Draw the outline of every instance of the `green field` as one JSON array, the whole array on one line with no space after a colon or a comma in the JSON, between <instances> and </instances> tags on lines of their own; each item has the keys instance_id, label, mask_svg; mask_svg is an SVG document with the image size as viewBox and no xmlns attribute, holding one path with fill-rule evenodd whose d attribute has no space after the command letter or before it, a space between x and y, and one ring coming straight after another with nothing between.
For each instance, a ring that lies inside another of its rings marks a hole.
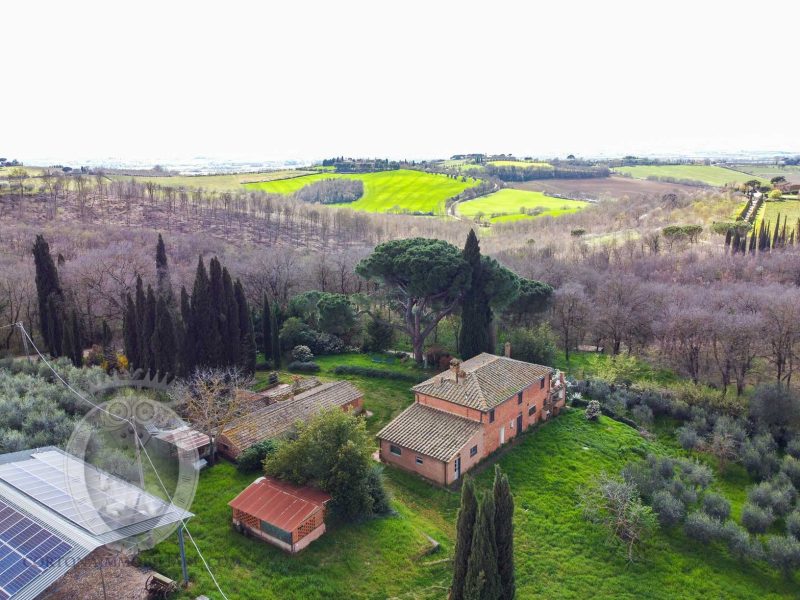
<instances>
[{"instance_id":1,"label":"green field","mask_svg":"<svg viewBox=\"0 0 800 600\"><path fill-rule=\"evenodd\" d=\"M752 165L743 164L739 165L732 165L737 169L751 174L764 180L768 181L774 177L781 176L785 177L787 181L800 182L800 166L794 165L786 166L768 165Z\"/></svg>"},{"instance_id":2,"label":"green field","mask_svg":"<svg viewBox=\"0 0 800 600\"><path fill-rule=\"evenodd\" d=\"M141 183L152 181L163 187L167 187L193 189L202 188L209 191L234 191L241 190L243 185L248 183L287 179L294 178L306 175L311 171L295 170L280 170L257 173L247 173L216 175L176 176L161 177L157 176L138 176L110 175L108 179L127 181L131 179Z\"/></svg>"},{"instance_id":3,"label":"green field","mask_svg":"<svg viewBox=\"0 0 800 600\"><path fill-rule=\"evenodd\" d=\"M800 201L796 200L773 200L765 202L760 210L756 220L757 226L763 219L773 227L777 222L779 215L782 222L787 217L787 231L791 231L796 228L798 220L800 217Z\"/></svg>"},{"instance_id":4,"label":"green field","mask_svg":"<svg viewBox=\"0 0 800 600\"><path fill-rule=\"evenodd\" d=\"M486 196L458 204L458 211L461 215L476 219L479 215L494 222L510 221L532 217L522 214L522 209L529 209L540 208L544 210L539 216L557 216L576 212L588 206L589 202L556 198L547 196L539 192L506 188Z\"/></svg>"},{"instance_id":5,"label":"green field","mask_svg":"<svg viewBox=\"0 0 800 600\"><path fill-rule=\"evenodd\" d=\"M705 183L712 186L722 186L732 183L741 183L754 178L752 175L717 166L693 165L643 165L641 166L633 166L615 167L613 171L631 176L638 179L646 179L650 177L670 178L696 181Z\"/></svg>"},{"instance_id":6,"label":"green field","mask_svg":"<svg viewBox=\"0 0 800 600\"><path fill-rule=\"evenodd\" d=\"M336 178L358 179L364 181L364 194L359 200L342 206L369 212L417 212L427 214L444 214L445 200L476 184L475 179L465 182L442 175L410 170L395 170L361 174L316 174L293 179L286 179L267 182L246 184L246 188L281 194L291 194L311 183L322 180Z\"/></svg>"}]
</instances>

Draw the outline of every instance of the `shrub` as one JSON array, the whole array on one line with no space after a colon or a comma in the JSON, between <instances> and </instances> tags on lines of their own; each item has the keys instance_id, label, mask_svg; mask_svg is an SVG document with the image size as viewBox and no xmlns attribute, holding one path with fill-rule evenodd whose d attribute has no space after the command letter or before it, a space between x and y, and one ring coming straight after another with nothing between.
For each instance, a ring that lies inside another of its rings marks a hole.
<instances>
[{"instance_id":1,"label":"shrub","mask_svg":"<svg viewBox=\"0 0 800 600\"><path fill-rule=\"evenodd\" d=\"M690 425L684 425L677 429L677 438L682 448L689 450L696 448L700 442L700 437L695 429Z\"/></svg>"},{"instance_id":2,"label":"shrub","mask_svg":"<svg viewBox=\"0 0 800 600\"><path fill-rule=\"evenodd\" d=\"M683 502L678 498L672 495L669 491L662 490L655 493L653 497L652 506L657 515L658 520L662 527L671 527L681 522L685 515L685 507Z\"/></svg>"},{"instance_id":3,"label":"shrub","mask_svg":"<svg viewBox=\"0 0 800 600\"><path fill-rule=\"evenodd\" d=\"M786 516L786 524L787 534L792 536L799 540L800 540L800 509L796 509L795 511Z\"/></svg>"},{"instance_id":4,"label":"shrub","mask_svg":"<svg viewBox=\"0 0 800 600\"><path fill-rule=\"evenodd\" d=\"M590 421L597 421L601 413L601 409L600 404L597 400L592 400L588 402L585 413L586 419Z\"/></svg>"},{"instance_id":5,"label":"shrub","mask_svg":"<svg viewBox=\"0 0 800 600\"><path fill-rule=\"evenodd\" d=\"M800 567L800 542L791 537L783 536L769 536L766 541L766 553L768 562L774 567L779 570L787 577L791 576L794 571Z\"/></svg>"},{"instance_id":6,"label":"shrub","mask_svg":"<svg viewBox=\"0 0 800 600\"><path fill-rule=\"evenodd\" d=\"M509 338L512 347L513 357L516 359L537 364L542 364L547 365L552 363L556 353L556 346L554 337L550 328L546 323L543 323L534 330L524 329L521 328L513 330Z\"/></svg>"},{"instance_id":7,"label":"shrub","mask_svg":"<svg viewBox=\"0 0 800 600\"><path fill-rule=\"evenodd\" d=\"M774 521L774 516L770 510L751 503L744 504L742 512L742 523L749 532L754 534L759 533L765 533Z\"/></svg>"},{"instance_id":8,"label":"shrub","mask_svg":"<svg viewBox=\"0 0 800 600\"><path fill-rule=\"evenodd\" d=\"M796 491L788 480L784 478L777 478L768 482L763 482L751 488L748 494L748 500L752 503L764 509L768 509L778 516L786 515L791 509L792 504L796 496Z\"/></svg>"},{"instance_id":9,"label":"shrub","mask_svg":"<svg viewBox=\"0 0 800 600\"><path fill-rule=\"evenodd\" d=\"M788 454L784 456L784 458L781 467L781 471L792 484L796 488L800 488L800 460Z\"/></svg>"},{"instance_id":10,"label":"shrub","mask_svg":"<svg viewBox=\"0 0 800 600\"><path fill-rule=\"evenodd\" d=\"M721 536L725 541L731 554L736 558L742 560L761 560L763 553L763 549L760 543L756 540L752 539L746 530L733 521L728 520L722 527Z\"/></svg>"},{"instance_id":11,"label":"shrub","mask_svg":"<svg viewBox=\"0 0 800 600\"><path fill-rule=\"evenodd\" d=\"M292 352L292 356L295 361L302 363L307 363L313 361L314 355L309 347L304 345L298 345L293 348Z\"/></svg>"},{"instance_id":12,"label":"shrub","mask_svg":"<svg viewBox=\"0 0 800 600\"><path fill-rule=\"evenodd\" d=\"M314 373L320 371L320 367L317 363L313 362L301 362L295 361L290 363L287 367L289 371L294 372Z\"/></svg>"},{"instance_id":13,"label":"shrub","mask_svg":"<svg viewBox=\"0 0 800 600\"><path fill-rule=\"evenodd\" d=\"M653 412L649 406L643 405L638 405L633 408L632 413L633 418L640 426L648 427L652 425L653 421Z\"/></svg>"},{"instance_id":14,"label":"shrub","mask_svg":"<svg viewBox=\"0 0 800 600\"><path fill-rule=\"evenodd\" d=\"M394 328L389 324L384 321L372 318L368 323L366 329L366 334L363 349L368 352L382 352L390 348L394 340Z\"/></svg>"},{"instance_id":15,"label":"shrub","mask_svg":"<svg viewBox=\"0 0 800 600\"><path fill-rule=\"evenodd\" d=\"M702 512L696 511L687 516L684 528L686 535L691 538L704 543L709 543L722 537L722 527L721 523Z\"/></svg>"},{"instance_id":16,"label":"shrub","mask_svg":"<svg viewBox=\"0 0 800 600\"><path fill-rule=\"evenodd\" d=\"M274 440L264 440L244 450L237 458L237 469L241 472L253 472L260 471L263 467L263 463L266 458L274 452L276 448L276 444Z\"/></svg>"},{"instance_id":17,"label":"shrub","mask_svg":"<svg viewBox=\"0 0 800 600\"><path fill-rule=\"evenodd\" d=\"M317 332L314 331L298 317L289 317L283 324L280 330L279 337L282 350L288 350L299 345L304 345L310 347L313 345L316 339Z\"/></svg>"},{"instance_id":18,"label":"shrub","mask_svg":"<svg viewBox=\"0 0 800 600\"><path fill-rule=\"evenodd\" d=\"M743 446L742 455L742 463L750 475L755 478L760 480L769 479L780 470L780 463L776 453L777 447L771 435L767 434L761 434L747 440Z\"/></svg>"},{"instance_id":19,"label":"shrub","mask_svg":"<svg viewBox=\"0 0 800 600\"><path fill-rule=\"evenodd\" d=\"M787 428L800 421L800 398L785 386L779 385L760 385L754 391L749 403L749 413L751 418L756 424L772 433L774 437L780 438L786 434Z\"/></svg>"},{"instance_id":20,"label":"shrub","mask_svg":"<svg viewBox=\"0 0 800 600\"><path fill-rule=\"evenodd\" d=\"M707 488L713 480L713 472L710 467L697 461L689 460L681 460L680 462L683 478L692 485L701 489Z\"/></svg>"},{"instance_id":21,"label":"shrub","mask_svg":"<svg viewBox=\"0 0 800 600\"><path fill-rule=\"evenodd\" d=\"M786 452L793 457L800 459L800 436L795 436L788 441L786 447Z\"/></svg>"},{"instance_id":22,"label":"shrub","mask_svg":"<svg viewBox=\"0 0 800 600\"><path fill-rule=\"evenodd\" d=\"M402 372L352 365L338 365L333 370L334 374L345 375L355 375L367 377L379 378L418 383L427 377Z\"/></svg>"},{"instance_id":23,"label":"shrub","mask_svg":"<svg viewBox=\"0 0 800 600\"><path fill-rule=\"evenodd\" d=\"M719 494L713 492L709 492L704 496L702 510L710 516L720 521L726 521L730 515L731 509L730 504L726 498Z\"/></svg>"}]
</instances>

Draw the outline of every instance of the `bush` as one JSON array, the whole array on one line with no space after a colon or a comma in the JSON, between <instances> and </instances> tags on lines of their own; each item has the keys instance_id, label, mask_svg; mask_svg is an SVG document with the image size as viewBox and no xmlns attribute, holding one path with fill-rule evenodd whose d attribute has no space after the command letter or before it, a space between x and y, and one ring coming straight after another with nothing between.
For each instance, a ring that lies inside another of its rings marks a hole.
<instances>
[{"instance_id":1,"label":"bush","mask_svg":"<svg viewBox=\"0 0 800 600\"><path fill-rule=\"evenodd\" d=\"M769 536L766 541L766 553L768 562L774 567L779 570L789 578L796 569L800 568L800 542L791 537L779 536Z\"/></svg>"},{"instance_id":2,"label":"bush","mask_svg":"<svg viewBox=\"0 0 800 600\"><path fill-rule=\"evenodd\" d=\"M700 437L695 429L690 425L684 425L677 429L677 438L682 448L689 450L696 448L700 442Z\"/></svg>"},{"instance_id":3,"label":"bush","mask_svg":"<svg viewBox=\"0 0 800 600\"><path fill-rule=\"evenodd\" d=\"M668 490L660 490L653 495L652 508L656 512L659 523L663 527L671 527L682 521L685 515L685 507L682 501L671 494Z\"/></svg>"},{"instance_id":4,"label":"bush","mask_svg":"<svg viewBox=\"0 0 800 600\"><path fill-rule=\"evenodd\" d=\"M547 365L552 364L556 353L556 346L554 337L550 328L546 323L542 323L535 330L523 329L515 329L508 338L511 344L513 358L531 363Z\"/></svg>"},{"instance_id":5,"label":"bush","mask_svg":"<svg viewBox=\"0 0 800 600\"><path fill-rule=\"evenodd\" d=\"M722 524L704 513L697 511L688 515L684 527L686 535L691 538L704 543L709 543L722 537Z\"/></svg>"},{"instance_id":6,"label":"bush","mask_svg":"<svg viewBox=\"0 0 800 600\"><path fill-rule=\"evenodd\" d=\"M367 377L379 378L418 383L427 377L421 376L410 373L373 368L351 365L338 365L332 371L338 375L355 375Z\"/></svg>"},{"instance_id":7,"label":"bush","mask_svg":"<svg viewBox=\"0 0 800 600\"><path fill-rule=\"evenodd\" d=\"M307 363L313 361L314 355L311 351L309 347L304 345L298 345L293 348L292 352L292 356L295 361L302 363Z\"/></svg>"},{"instance_id":8,"label":"bush","mask_svg":"<svg viewBox=\"0 0 800 600\"><path fill-rule=\"evenodd\" d=\"M748 500L752 503L764 509L768 509L778 516L782 516L786 514L791 510L792 504L796 496L796 492L787 479L778 478L768 482L763 482L751 488L748 494Z\"/></svg>"},{"instance_id":9,"label":"bush","mask_svg":"<svg viewBox=\"0 0 800 600\"><path fill-rule=\"evenodd\" d=\"M632 411L632 417L638 424L644 427L650 427L653 422L653 411L649 406L643 405L636 405Z\"/></svg>"},{"instance_id":10,"label":"bush","mask_svg":"<svg viewBox=\"0 0 800 600\"><path fill-rule=\"evenodd\" d=\"M291 372L315 373L320 371L320 367L317 363L313 362L302 362L294 361L289 364L287 368Z\"/></svg>"},{"instance_id":11,"label":"bush","mask_svg":"<svg viewBox=\"0 0 800 600\"><path fill-rule=\"evenodd\" d=\"M761 560L763 553L763 548L757 540L753 540L746 530L733 521L728 521L722 526L721 535L725 541L731 554L736 558L742 560Z\"/></svg>"},{"instance_id":12,"label":"bush","mask_svg":"<svg viewBox=\"0 0 800 600\"><path fill-rule=\"evenodd\" d=\"M704 496L702 510L710 516L720 521L726 521L730 515L731 509L730 504L724 496L713 492L709 492Z\"/></svg>"},{"instance_id":13,"label":"bush","mask_svg":"<svg viewBox=\"0 0 800 600\"><path fill-rule=\"evenodd\" d=\"M586 419L590 421L597 421L601 413L601 409L600 404L597 400L592 400L588 402L586 409L585 414Z\"/></svg>"},{"instance_id":14,"label":"bush","mask_svg":"<svg viewBox=\"0 0 800 600\"><path fill-rule=\"evenodd\" d=\"M781 467L781 472L792 484L796 488L800 488L800 460L790 455L785 455Z\"/></svg>"},{"instance_id":15,"label":"bush","mask_svg":"<svg viewBox=\"0 0 800 600\"><path fill-rule=\"evenodd\" d=\"M800 509L795 509L795 511L789 514L786 518L786 524L787 534L792 536L800 541Z\"/></svg>"},{"instance_id":16,"label":"bush","mask_svg":"<svg viewBox=\"0 0 800 600\"><path fill-rule=\"evenodd\" d=\"M300 345L311 347L316 340L317 332L314 331L298 317L289 317L283 324L280 330L279 337L282 350L288 350Z\"/></svg>"},{"instance_id":17,"label":"bush","mask_svg":"<svg viewBox=\"0 0 800 600\"><path fill-rule=\"evenodd\" d=\"M749 532L754 534L759 533L765 533L774 521L774 516L770 510L751 503L746 503L742 511L742 523Z\"/></svg>"},{"instance_id":18,"label":"bush","mask_svg":"<svg viewBox=\"0 0 800 600\"><path fill-rule=\"evenodd\" d=\"M744 443L742 451L742 463L750 475L755 478L760 480L769 479L780 470L780 462L776 453L777 447L771 435L767 434L762 434L753 437Z\"/></svg>"},{"instance_id":19,"label":"bush","mask_svg":"<svg viewBox=\"0 0 800 600\"><path fill-rule=\"evenodd\" d=\"M244 450L237 458L237 469L241 472L255 472L263 469L263 463L266 458L274 452L277 446L274 440L264 440Z\"/></svg>"},{"instance_id":20,"label":"bush","mask_svg":"<svg viewBox=\"0 0 800 600\"><path fill-rule=\"evenodd\" d=\"M681 460L680 464L682 472L682 477L690 484L698 488L703 489L707 488L713 480L713 472L709 466L694 460Z\"/></svg>"},{"instance_id":21,"label":"bush","mask_svg":"<svg viewBox=\"0 0 800 600\"><path fill-rule=\"evenodd\" d=\"M786 447L786 452L793 457L800 459L800 436L795 436L788 441Z\"/></svg>"},{"instance_id":22,"label":"bush","mask_svg":"<svg viewBox=\"0 0 800 600\"><path fill-rule=\"evenodd\" d=\"M363 347L364 351L371 352L382 352L390 348L394 340L394 328L389 324L381 320L372 318L368 323L366 329L366 334Z\"/></svg>"}]
</instances>

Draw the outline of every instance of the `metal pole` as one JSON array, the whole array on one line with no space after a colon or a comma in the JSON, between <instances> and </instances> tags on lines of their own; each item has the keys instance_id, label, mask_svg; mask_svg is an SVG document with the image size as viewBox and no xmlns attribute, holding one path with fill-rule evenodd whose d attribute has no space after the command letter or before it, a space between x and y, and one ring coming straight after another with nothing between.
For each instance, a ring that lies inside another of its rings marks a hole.
<instances>
[{"instance_id":1,"label":"metal pole","mask_svg":"<svg viewBox=\"0 0 800 600\"><path fill-rule=\"evenodd\" d=\"M189 581L187 565L185 551L184 539L183 534L183 524L181 523L178 528L178 536L180 552L183 578L185 588L188 585Z\"/></svg>"},{"instance_id":2,"label":"metal pole","mask_svg":"<svg viewBox=\"0 0 800 600\"><path fill-rule=\"evenodd\" d=\"M18 322L17 325L23 342L25 354L28 362L31 364L33 362L29 352L28 343L27 339L22 322Z\"/></svg>"}]
</instances>

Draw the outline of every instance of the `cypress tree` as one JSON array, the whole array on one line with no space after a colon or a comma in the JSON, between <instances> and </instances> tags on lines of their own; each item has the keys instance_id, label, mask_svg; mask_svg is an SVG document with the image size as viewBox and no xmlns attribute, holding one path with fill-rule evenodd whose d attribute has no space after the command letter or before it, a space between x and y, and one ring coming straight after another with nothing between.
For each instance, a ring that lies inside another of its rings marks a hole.
<instances>
[{"instance_id":1,"label":"cypress tree","mask_svg":"<svg viewBox=\"0 0 800 600\"><path fill-rule=\"evenodd\" d=\"M238 309L238 319L240 346L240 358L239 363L242 369L247 373L251 373L255 372L256 358L256 349L254 329L249 307L246 298L243 287L239 279L237 279L234 285L234 291L236 302Z\"/></svg>"},{"instance_id":2,"label":"cypress tree","mask_svg":"<svg viewBox=\"0 0 800 600\"><path fill-rule=\"evenodd\" d=\"M501 473L500 467L496 464L493 490L495 509L495 523L497 550L497 563L501 593L499 597L502 600L512 600L515 596L515 572L513 550L513 517L514 503L507 475Z\"/></svg>"},{"instance_id":3,"label":"cypress tree","mask_svg":"<svg viewBox=\"0 0 800 600\"><path fill-rule=\"evenodd\" d=\"M50 253L49 245L42 235L37 235L32 250L34 257L36 274L35 278L40 321L40 330L45 347L52 356L59 356L62 339L62 326L61 322L63 301L63 292L61 288L57 269ZM57 311L52 314L52 310Z\"/></svg>"},{"instance_id":4,"label":"cypress tree","mask_svg":"<svg viewBox=\"0 0 800 600\"><path fill-rule=\"evenodd\" d=\"M193 372L196 364L195 343L193 336L194 328L192 325L192 304L188 292L182 286L180 296L180 305L182 324L180 330L180 361L179 372L180 376L185 377Z\"/></svg>"},{"instance_id":5,"label":"cypress tree","mask_svg":"<svg viewBox=\"0 0 800 600\"><path fill-rule=\"evenodd\" d=\"M71 320L63 314L60 320L64 323L61 332L62 336L61 341L61 348L64 356L70 359L70 361L75 365L73 337L73 329Z\"/></svg>"},{"instance_id":6,"label":"cypress tree","mask_svg":"<svg viewBox=\"0 0 800 600\"><path fill-rule=\"evenodd\" d=\"M148 285L145 306L145 317L142 332L143 353L144 359L141 366L152 374L156 373L157 354L159 349L152 346L152 340L156 325L156 315L157 305L152 287Z\"/></svg>"},{"instance_id":7,"label":"cypress tree","mask_svg":"<svg viewBox=\"0 0 800 600\"><path fill-rule=\"evenodd\" d=\"M136 364L139 354L136 307L129 293L126 300L126 308L123 319L123 341L124 351L132 371L136 368Z\"/></svg>"},{"instance_id":8,"label":"cypress tree","mask_svg":"<svg viewBox=\"0 0 800 600\"><path fill-rule=\"evenodd\" d=\"M271 339L273 366L274 369L279 369L281 365L281 356L279 336L279 324L280 326L279 308L276 304L273 308L272 314L271 333Z\"/></svg>"},{"instance_id":9,"label":"cypress tree","mask_svg":"<svg viewBox=\"0 0 800 600\"><path fill-rule=\"evenodd\" d=\"M471 477L466 477L462 485L461 503L457 518L457 536L454 557L454 563L453 576L450 593L450 600L464 600L464 588L474 529L477 511L477 500L475 494L474 483Z\"/></svg>"},{"instance_id":10,"label":"cypress tree","mask_svg":"<svg viewBox=\"0 0 800 600\"><path fill-rule=\"evenodd\" d=\"M501 591L499 581L495 524L495 508L493 495L484 493L478 507L473 536L471 552L469 557L464 590L464 600L497 600L500 596Z\"/></svg>"},{"instance_id":11,"label":"cypress tree","mask_svg":"<svg viewBox=\"0 0 800 600\"><path fill-rule=\"evenodd\" d=\"M137 338L137 347L138 353L136 357L130 358L132 364L137 368L146 369L148 342L144 335L144 327L146 316L146 296L141 276L137 276L135 295L135 326Z\"/></svg>"},{"instance_id":12,"label":"cypress tree","mask_svg":"<svg viewBox=\"0 0 800 600\"><path fill-rule=\"evenodd\" d=\"M113 339L113 335L107 322L104 318L101 325L101 344L104 350L109 348Z\"/></svg>"},{"instance_id":13,"label":"cypress tree","mask_svg":"<svg viewBox=\"0 0 800 600\"><path fill-rule=\"evenodd\" d=\"M772 238L772 249L778 246L779 237L780 233L780 226L781 218L780 213L777 216L776 224Z\"/></svg>"},{"instance_id":14,"label":"cypress tree","mask_svg":"<svg viewBox=\"0 0 800 600\"><path fill-rule=\"evenodd\" d=\"M177 345L172 315L166 300L163 296L158 299L156 307L156 326L151 338L151 347L155 355L154 370L160 377L174 375L176 371L176 365Z\"/></svg>"},{"instance_id":15,"label":"cypress tree","mask_svg":"<svg viewBox=\"0 0 800 600\"><path fill-rule=\"evenodd\" d=\"M266 360L270 360L272 356L272 336L271 332L272 318L269 301L266 293L264 293L261 316L262 334L262 350Z\"/></svg>"},{"instance_id":16,"label":"cypress tree","mask_svg":"<svg viewBox=\"0 0 800 600\"><path fill-rule=\"evenodd\" d=\"M201 256L198 263L193 290L191 297L191 307L192 317L188 327L190 331L187 342L193 344L194 361L192 367L201 366L213 366L217 364L215 360L220 342L217 320L214 318L210 294L210 280Z\"/></svg>"},{"instance_id":17,"label":"cypress tree","mask_svg":"<svg viewBox=\"0 0 800 600\"><path fill-rule=\"evenodd\" d=\"M223 365L234 365L238 364L242 355L239 319L239 311L232 281L227 268L222 268L223 295L223 301L221 313L220 330L223 335L223 355L220 357Z\"/></svg>"},{"instance_id":18,"label":"cypress tree","mask_svg":"<svg viewBox=\"0 0 800 600\"><path fill-rule=\"evenodd\" d=\"M83 360L83 336L80 325L80 321L77 313L73 310L71 315L72 341L72 351L71 356L73 363L76 367L82 366Z\"/></svg>"},{"instance_id":19,"label":"cypress tree","mask_svg":"<svg viewBox=\"0 0 800 600\"><path fill-rule=\"evenodd\" d=\"M725 240L725 247L728 248L730 247L732 239L732 231L730 228L726 231Z\"/></svg>"},{"instance_id":20,"label":"cypress tree","mask_svg":"<svg viewBox=\"0 0 800 600\"><path fill-rule=\"evenodd\" d=\"M210 337L206 347L208 358L207 366L218 366L225 363L223 346L226 329L224 325L224 319L226 314L225 303L225 292L221 264L215 256L210 262L208 275L209 281L208 287L209 303L209 333Z\"/></svg>"},{"instance_id":21,"label":"cypress tree","mask_svg":"<svg viewBox=\"0 0 800 600\"><path fill-rule=\"evenodd\" d=\"M159 232L156 250L157 297L164 298L167 302L167 306L172 306L174 301L165 246L162 236Z\"/></svg>"},{"instance_id":22,"label":"cypress tree","mask_svg":"<svg viewBox=\"0 0 800 600\"><path fill-rule=\"evenodd\" d=\"M470 229L462 255L472 270L472 280L470 288L465 294L461 304L462 308L461 327L459 334L459 351L464 361L489 350L490 342L489 329L491 322L491 313L486 292L483 288L485 284L482 272L481 256L479 243L475 231Z\"/></svg>"}]
</instances>

